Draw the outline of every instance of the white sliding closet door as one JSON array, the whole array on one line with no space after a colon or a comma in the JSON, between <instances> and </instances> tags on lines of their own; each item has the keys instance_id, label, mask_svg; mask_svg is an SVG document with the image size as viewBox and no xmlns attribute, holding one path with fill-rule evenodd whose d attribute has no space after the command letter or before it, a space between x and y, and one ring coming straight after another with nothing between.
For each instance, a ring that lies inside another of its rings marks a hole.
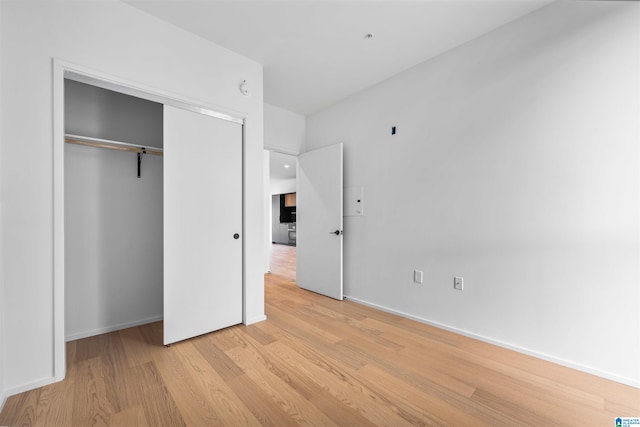
<instances>
[{"instance_id":1,"label":"white sliding closet door","mask_svg":"<svg viewBox=\"0 0 640 427\"><path fill-rule=\"evenodd\" d=\"M243 255L242 218L242 125L232 122L165 105L164 112L164 343L168 344L203 334L242 322L243 275L242 270Z\"/></svg>"}]
</instances>

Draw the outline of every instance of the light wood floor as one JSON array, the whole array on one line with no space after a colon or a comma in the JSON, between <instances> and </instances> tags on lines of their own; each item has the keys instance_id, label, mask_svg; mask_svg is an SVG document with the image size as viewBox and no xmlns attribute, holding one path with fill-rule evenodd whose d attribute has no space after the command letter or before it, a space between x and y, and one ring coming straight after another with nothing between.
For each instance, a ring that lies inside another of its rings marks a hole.
<instances>
[{"instance_id":1,"label":"light wood floor","mask_svg":"<svg viewBox=\"0 0 640 427\"><path fill-rule=\"evenodd\" d=\"M265 276L267 321L250 326L237 326L163 348L161 322L67 343L68 368L66 380L9 398L0 417L0 425L83 426L103 425L120 426L242 426L246 425L389 426L426 425L479 426L613 426L616 416L640 416L640 390L489 345L347 301L340 302L298 289L293 280L295 248L275 245L272 273Z\"/></svg>"}]
</instances>

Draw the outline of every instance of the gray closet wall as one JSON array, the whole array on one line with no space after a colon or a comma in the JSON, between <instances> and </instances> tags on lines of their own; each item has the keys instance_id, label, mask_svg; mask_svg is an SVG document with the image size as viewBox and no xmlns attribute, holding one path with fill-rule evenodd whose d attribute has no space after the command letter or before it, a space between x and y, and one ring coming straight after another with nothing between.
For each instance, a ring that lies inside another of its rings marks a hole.
<instances>
[{"instance_id":1,"label":"gray closet wall","mask_svg":"<svg viewBox=\"0 0 640 427\"><path fill-rule=\"evenodd\" d=\"M107 149L65 144L65 245L66 255L65 308L67 341L161 319L163 307L163 235L162 231L163 211L162 197L163 167L162 157L149 155L143 157L141 178L137 178L137 157L135 153ZM162 105L145 100L65 79L65 133L144 145L162 147Z\"/></svg>"}]
</instances>

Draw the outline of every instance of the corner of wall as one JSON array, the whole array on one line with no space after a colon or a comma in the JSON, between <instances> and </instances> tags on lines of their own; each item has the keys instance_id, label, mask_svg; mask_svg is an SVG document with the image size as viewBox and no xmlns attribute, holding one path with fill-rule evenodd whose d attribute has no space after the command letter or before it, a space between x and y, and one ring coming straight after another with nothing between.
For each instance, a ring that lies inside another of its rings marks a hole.
<instances>
[{"instance_id":1,"label":"corner of wall","mask_svg":"<svg viewBox=\"0 0 640 427\"><path fill-rule=\"evenodd\" d=\"M3 259L3 237L2 204L2 165L0 162L0 413L4 406L6 399L5 372L5 366L4 362L5 358L4 340L4 296ZM2 41L4 38L1 33L3 27L2 22L3 3L0 1L0 54L5 51L2 47ZM2 151L2 104L0 101L0 154ZM2 85L2 72L1 65L3 62L0 56L0 88ZM0 159L2 159L3 155L0 155Z\"/></svg>"},{"instance_id":2,"label":"corner of wall","mask_svg":"<svg viewBox=\"0 0 640 427\"><path fill-rule=\"evenodd\" d=\"M6 401L6 395L4 391L4 389L1 393L0 391L0 413L1 413L4 407L4 405Z\"/></svg>"},{"instance_id":3,"label":"corner of wall","mask_svg":"<svg viewBox=\"0 0 640 427\"><path fill-rule=\"evenodd\" d=\"M2 412L7 396L7 392L5 382L5 364L4 331L4 286L2 263L2 201L0 196L0 412ZM0 135L0 146L2 140ZM1 151L1 145L0 147L0 153ZM1 187L1 180L0 185Z\"/></svg>"},{"instance_id":4,"label":"corner of wall","mask_svg":"<svg viewBox=\"0 0 640 427\"><path fill-rule=\"evenodd\" d=\"M2 411L7 397L7 393L5 381L5 350L4 345L5 341L4 324L4 290L3 267L2 269L3 261L3 240L2 203L2 199L0 195L0 412ZM0 152L2 151L1 142L2 144L1 130L0 132ZM1 174L0 172L0 189L1 187ZM0 117L1 115L1 103L0 105Z\"/></svg>"}]
</instances>

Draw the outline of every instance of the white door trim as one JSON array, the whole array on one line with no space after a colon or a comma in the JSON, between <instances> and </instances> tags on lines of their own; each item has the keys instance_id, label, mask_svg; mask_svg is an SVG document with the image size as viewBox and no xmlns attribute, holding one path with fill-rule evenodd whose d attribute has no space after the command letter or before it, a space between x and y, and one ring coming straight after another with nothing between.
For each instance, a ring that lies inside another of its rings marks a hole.
<instances>
[{"instance_id":1,"label":"white door trim","mask_svg":"<svg viewBox=\"0 0 640 427\"><path fill-rule=\"evenodd\" d=\"M185 109L225 120L231 121L242 125L243 190L242 199L243 204L242 235L245 235L245 190L244 175L246 132L246 119L243 114L165 91L144 85L59 59L53 58L53 65L53 268L53 381L62 381L66 374L65 325L65 250L64 199L64 78L86 83L145 99ZM247 323L246 314L246 275L245 250L243 249L242 273L243 303L243 323Z\"/></svg>"}]
</instances>

